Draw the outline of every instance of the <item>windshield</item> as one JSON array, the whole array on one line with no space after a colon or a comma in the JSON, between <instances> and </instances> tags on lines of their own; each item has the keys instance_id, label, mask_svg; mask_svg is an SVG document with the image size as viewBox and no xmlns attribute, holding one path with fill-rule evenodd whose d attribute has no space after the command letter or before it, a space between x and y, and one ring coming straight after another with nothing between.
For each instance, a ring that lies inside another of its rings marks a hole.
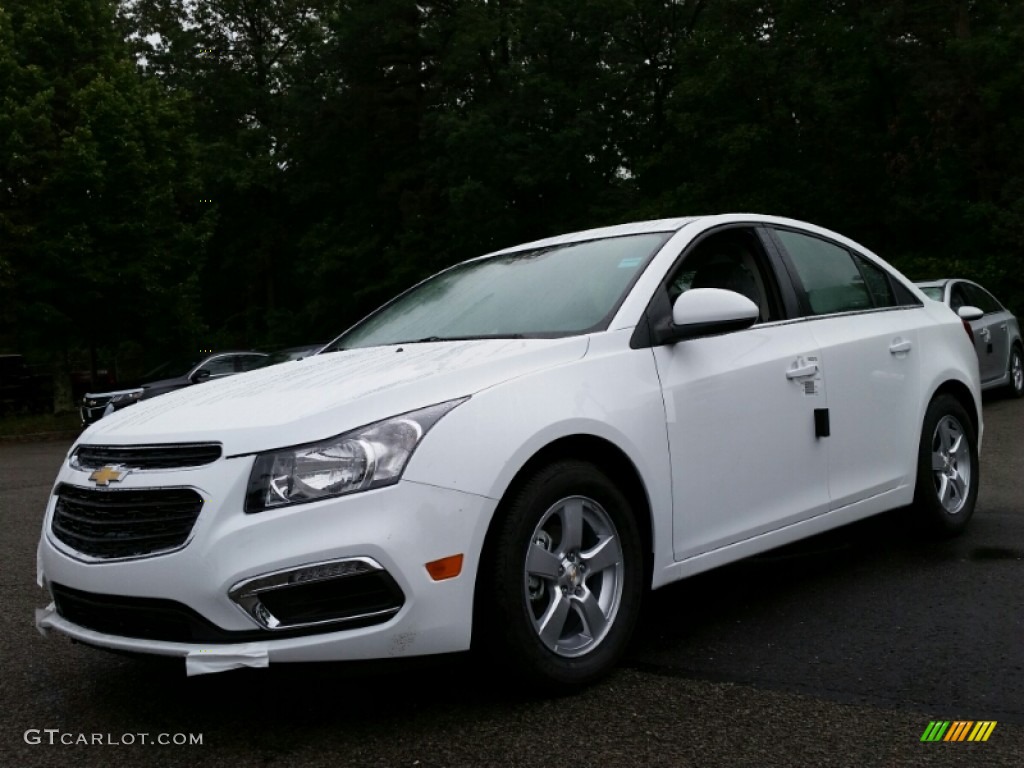
<instances>
[{"instance_id":1,"label":"windshield","mask_svg":"<svg viewBox=\"0 0 1024 768\"><path fill-rule=\"evenodd\" d=\"M322 352L353 348L413 342L496 337L554 337L598 330L606 323L650 258L672 234L664 232L593 240L498 256L461 264L424 281L332 342Z\"/></svg>"},{"instance_id":2,"label":"windshield","mask_svg":"<svg viewBox=\"0 0 1024 768\"><path fill-rule=\"evenodd\" d=\"M930 298L937 301L943 301L943 288L940 286L918 286L923 293Z\"/></svg>"},{"instance_id":3,"label":"windshield","mask_svg":"<svg viewBox=\"0 0 1024 768\"><path fill-rule=\"evenodd\" d=\"M189 358L185 357L163 363L147 373L142 377L142 381L158 380L184 377L192 371L202 358Z\"/></svg>"}]
</instances>

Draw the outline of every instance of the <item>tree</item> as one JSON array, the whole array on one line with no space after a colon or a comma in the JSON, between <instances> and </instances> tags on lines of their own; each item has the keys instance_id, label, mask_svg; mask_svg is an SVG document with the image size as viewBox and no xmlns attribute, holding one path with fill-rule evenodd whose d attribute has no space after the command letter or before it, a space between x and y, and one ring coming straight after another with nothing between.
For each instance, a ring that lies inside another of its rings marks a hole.
<instances>
[{"instance_id":1,"label":"tree","mask_svg":"<svg viewBox=\"0 0 1024 768\"><path fill-rule=\"evenodd\" d=\"M15 0L0 11L0 226L11 279L2 287L11 335L29 347L62 355L78 347L88 348L94 369L98 351L111 354L121 340L134 339L170 347L197 340L202 328L195 304L204 230L194 166L194 143L188 127L188 107L138 72L116 26L113 3L102 0Z\"/></svg>"}]
</instances>

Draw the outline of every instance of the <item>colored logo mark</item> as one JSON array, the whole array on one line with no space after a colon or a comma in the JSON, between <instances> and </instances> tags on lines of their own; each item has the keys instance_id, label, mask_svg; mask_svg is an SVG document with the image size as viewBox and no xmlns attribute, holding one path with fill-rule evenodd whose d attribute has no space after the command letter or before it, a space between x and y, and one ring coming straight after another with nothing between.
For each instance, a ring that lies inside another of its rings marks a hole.
<instances>
[{"instance_id":1,"label":"colored logo mark","mask_svg":"<svg viewBox=\"0 0 1024 768\"><path fill-rule=\"evenodd\" d=\"M923 742L954 741L958 742L967 741L976 742L987 741L997 725L997 721L931 721L926 728L920 739Z\"/></svg>"},{"instance_id":2,"label":"colored logo mark","mask_svg":"<svg viewBox=\"0 0 1024 768\"><path fill-rule=\"evenodd\" d=\"M117 464L117 466L105 466L91 473L88 479L100 486L107 486L111 482L117 482L127 475L129 471L121 471L125 468Z\"/></svg>"}]
</instances>

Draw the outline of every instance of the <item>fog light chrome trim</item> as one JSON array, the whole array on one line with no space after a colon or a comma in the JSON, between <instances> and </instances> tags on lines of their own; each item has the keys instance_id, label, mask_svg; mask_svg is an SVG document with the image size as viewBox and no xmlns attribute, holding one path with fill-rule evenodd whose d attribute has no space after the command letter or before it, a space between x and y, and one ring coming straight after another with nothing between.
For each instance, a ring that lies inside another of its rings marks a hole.
<instances>
[{"instance_id":1,"label":"fog light chrome trim","mask_svg":"<svg viewBox=\"0 0 1024 768\"><path fill-rule=\"evenodd\" d=\"M381 610L318 621L285 623L274 616L260 598L262 594L276 590L333 580L343 580L349 577L377 573L387 576L387 571L374 559L367 557L354 557L307 564L249 578L236 583L228 592L228 596L243 613L262 628L270 630L289 630L333 624L364 623L369 619L383 620L399 611L404 603Z\"/></svg>"}]
</instances>

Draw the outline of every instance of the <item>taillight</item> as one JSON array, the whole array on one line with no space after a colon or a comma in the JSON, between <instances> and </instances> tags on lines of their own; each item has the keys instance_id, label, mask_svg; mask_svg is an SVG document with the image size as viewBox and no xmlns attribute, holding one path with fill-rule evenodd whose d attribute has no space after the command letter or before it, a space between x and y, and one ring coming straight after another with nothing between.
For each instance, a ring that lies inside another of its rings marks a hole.
<instances>
[{"instance_id":1,"label":"taillight","mask_svg":"<svg viewBox=\"0 0 1024 768\"><path fill-rule=\"evenodd\" d=\"M975 338L970 323L966 320L962 319L962 323L965 330L973 346L975 342Z\"/></svg>"}]
</instances>

